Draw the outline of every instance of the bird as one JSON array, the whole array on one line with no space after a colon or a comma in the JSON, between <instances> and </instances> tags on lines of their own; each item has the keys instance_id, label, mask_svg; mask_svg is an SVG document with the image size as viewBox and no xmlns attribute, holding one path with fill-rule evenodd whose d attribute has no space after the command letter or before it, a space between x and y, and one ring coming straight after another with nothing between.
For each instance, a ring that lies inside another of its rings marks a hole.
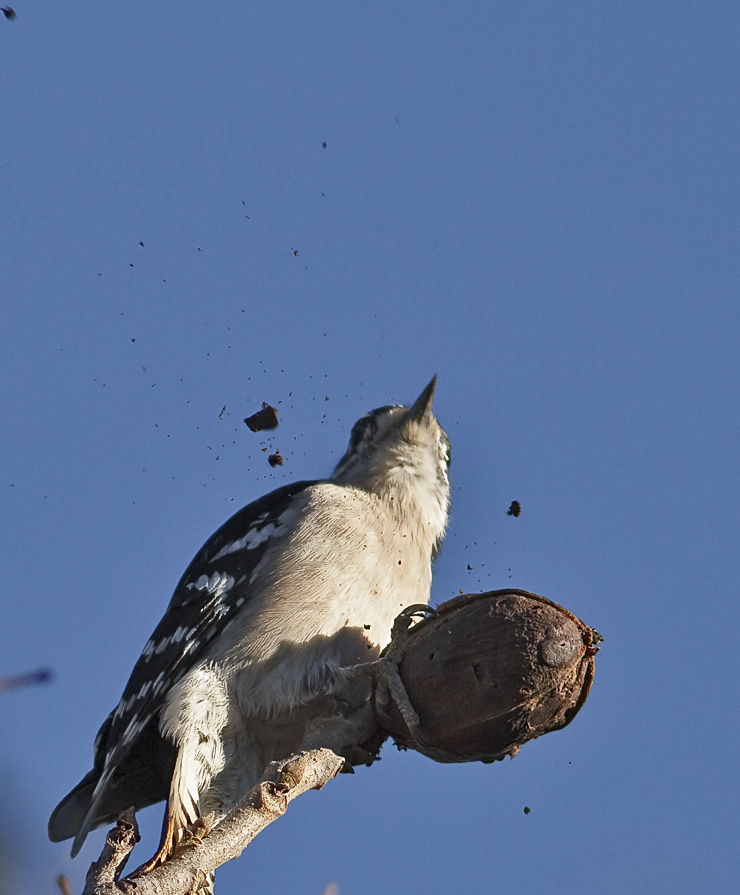
<instances>
[{"instance_id":1,"label":"bird","mask_svg":"<svg viewBox=\"0 0 740 895\"><path fill-rule=\"evenodd\" d=\"M216 825L260 778L268 763L298 751L315 703L337 689L353 667L376 660L389 639L393 622L406 605L430 603L432 567L447 529L450 501L450 441L433 413L436 375L411 406L387 405L365 414L352 428L347 449L328 479L290 483L240 509L207 540L182 575L164 614L137 661L119 703L103 723L95 740L93 768L52 812L48 832L52 842L73 838L72 857L78 853L91 829L110 822L129 806L139 809L164 800L166 804L161 844L148 869L165 860L195 825L207 816Z\"/></svg>"}]
</instances>

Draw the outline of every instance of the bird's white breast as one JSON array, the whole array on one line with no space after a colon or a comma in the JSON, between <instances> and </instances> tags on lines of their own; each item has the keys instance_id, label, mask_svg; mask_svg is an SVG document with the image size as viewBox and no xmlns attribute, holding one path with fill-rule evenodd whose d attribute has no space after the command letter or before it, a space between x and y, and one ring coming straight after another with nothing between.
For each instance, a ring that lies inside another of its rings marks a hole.
<instances>
[{"instance_id":1,"label":"bird's white breast","mask_svg":"<svg viewBox=\"0 0 740 895\"><path fill-rule=\"evenodd\" d=\"M239 701L246 712L273 713L304 701L327 686L332 668L372 660L389 640L393 620L406 605L429 601L431 581L431 539L411 514L408 526L376 496L356 488L324 483L309 488L292 511L297 519L269 546L249 585L249 593L238 616L228 626L209 657L237 687Z\"/></svg>"}]
</instances>

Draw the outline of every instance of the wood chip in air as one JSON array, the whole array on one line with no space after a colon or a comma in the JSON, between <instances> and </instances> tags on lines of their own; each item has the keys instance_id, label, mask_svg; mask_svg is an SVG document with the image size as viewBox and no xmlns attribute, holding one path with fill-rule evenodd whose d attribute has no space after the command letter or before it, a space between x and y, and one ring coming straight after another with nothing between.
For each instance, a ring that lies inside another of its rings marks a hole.
<instances>
[{"instance_id":1,"label":"wood chip in air","mask_svg":"<svg viewBox=\"0 0 740 895\"><path fill-rule=\"evenodd\" d=\"M244 420L249 429L253 432L257 432L277 428L279 424L278 414L276 408L263 401L262 409Z\"/></svg>"}]
</instances>

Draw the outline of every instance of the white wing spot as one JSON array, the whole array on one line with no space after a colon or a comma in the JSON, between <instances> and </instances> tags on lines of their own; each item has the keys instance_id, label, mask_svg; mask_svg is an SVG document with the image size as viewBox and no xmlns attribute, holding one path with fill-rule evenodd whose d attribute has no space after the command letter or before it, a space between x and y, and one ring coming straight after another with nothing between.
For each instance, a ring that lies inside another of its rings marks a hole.
<instances>
[{"instance_id":1,"label":"white wing spot","mask_svg":"<svg viewBox=\"0 0 740 895\"><path fill-rule=\"evenodd\" d=\"M234 578L224 573L214 573L209 580L208 589L215 597L220 597L229 591L233 586L235 582Z\"/></svg>"},{"instance_id":2,"label":"white wing spot","mask_svg":"<svg viewBox=\"0 0 740 895\"><path fill-rule=\"evenodd\" d=\"M213 608L213 613L216 618L220 618L227 614L232 607L226 602L225 598L228 593L235 584L235 580L232 576L223 575L213 575L209 584L209 589L213 594L215 598L215 604Z\"/></svg>"},{"instance_id":3,"label":"white wing spot","mask_svg":"<svg viewBox=\"0 0 740 895\"><path fill-rule=\"evenodd\" d=\"M133 741L138 735L146 724L147 720L139 720L135 715L127 726L122 738L123 744Z\"/></svg>"},{"instance_id":4,"label":"white wing spot","mask_svg":"<svg viewBox=\"0 0 740 895\"><path fill-rule=\"evenodd\" d=\"M213 572L210 577L206 575L202 575L194 582L190 582L187 586L189 589L206 590L213 595L218 596L227 591L232 587L235 582L234 578L222 572Z\"/></svg>"},{"instance_id":5,"label":"white wing spot","mask_svg":"<svg viewBox=\"0 0 740 895\"><path fill-rule=\"evenodd\" d=\"M277 530L280 524L280 519L276 522L252 527L248 531L243 537L232 542L226 545L214 556L212 562L225 556L243 549L252 550L269 539Z\"/></svg>"},{"instance_id":6,"label":"white wing spot","mask_svg":"<svg viewBox=\"0 0 740 895\"><path fill-rule=\"evenodd\" d=\"M162 670L157 676L152 683L152 695L156 695L163 686L164 684L164 673Z\"/></svg>"}]
</instances>

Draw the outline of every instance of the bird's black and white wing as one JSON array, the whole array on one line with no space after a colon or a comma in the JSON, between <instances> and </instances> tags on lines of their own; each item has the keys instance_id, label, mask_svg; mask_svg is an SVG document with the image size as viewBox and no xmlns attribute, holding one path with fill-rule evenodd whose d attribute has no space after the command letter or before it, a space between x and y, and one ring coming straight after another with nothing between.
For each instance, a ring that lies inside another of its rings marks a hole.
<instances>
[{"instance_id":1,"label":"bird's black and white wing","mask_svg":"<svg viewBox=\"0 0 740 895\"><path fill-rule=\"evenodd\" d=\"M110 821L129 805L140 808L166 798L175 760L175 748L159 734L159 715L171 688L206 655L209 644L218 637L250 597L250 577L267 550L283 533L285 519L292 518L295 498L315 482L297 482L280 488L240 510L215 532L193 559L178 584L165 613L139 657L117 707L105 721L96 739L94 768L54 811L49 824L49 836L54 842L75 836L72 854L77 854L91 828Z\"/></svg>"}]
</instances>

